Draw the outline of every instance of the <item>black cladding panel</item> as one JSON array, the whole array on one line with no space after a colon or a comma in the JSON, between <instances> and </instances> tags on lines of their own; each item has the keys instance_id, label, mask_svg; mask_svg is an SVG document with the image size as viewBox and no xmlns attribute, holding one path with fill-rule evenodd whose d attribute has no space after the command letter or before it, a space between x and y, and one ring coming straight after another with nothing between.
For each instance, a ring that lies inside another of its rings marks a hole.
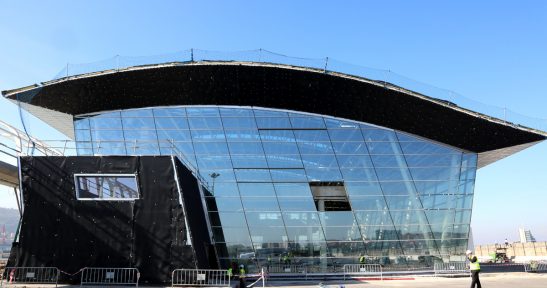
<instances>
[{"instance_id":1,"label":"black cladding panel","mask_svg":"<svg viewBox=\"0 0 547 288\"><path fill-rule=\"evenodd\" d=\"M183 202L196 208L192 217L203 221L204 213L199 214L201 203L196 180L185 166L176 159L165 157L108 156L104 157L21 157L22 188L25 207L19 241L12 253L9 265L15 266L37 267L41 266L56 267L71 274L84 267L137 267L141 274L141 281L152 283L169 282L172 270L180 268L208 268L209 259L199 259L211 243L208 236L201 226L190 228L197 252L187 244L184 209L180 204L175 169L182 175L181 188L185 193ZM133 201L115 201L77 200L73 174L136 174L140 197Z\"/></svg>"},{"instance_id":2,"label":"black cladding panel","mask_svg":"<svg viewBox=\"0 0 547 288\"><path fill-rule=\"evenodd\" d=\"M365 122L410 133L466 150L478 153L544 140L545 136L486 119L439 104L440 100L432 101L412 95L403 89L389 89L379 83L310 70L296 69L287 66L213 63L199 63L199 65L185 65L150 68L89 76L53 83L25 92L10 94L8 98L73 115L92 113L111 110L174 105L221 105L252 106L285 109L326 115Z\"/></svg>"}]
</instances>

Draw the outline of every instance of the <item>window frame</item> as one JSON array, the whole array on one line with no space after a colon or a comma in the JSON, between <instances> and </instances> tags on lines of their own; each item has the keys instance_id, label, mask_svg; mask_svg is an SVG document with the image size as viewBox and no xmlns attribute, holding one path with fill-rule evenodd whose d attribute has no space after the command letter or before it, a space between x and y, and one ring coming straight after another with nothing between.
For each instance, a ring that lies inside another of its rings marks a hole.
<instances>
[{"instance_id":1,"label":"window frame","mask_svg":"<svg viewBox=\"0 0 547 288\"><path fill-rule=\"evenodd\" d=\"M132 201L139 200L141 195L138 183L138 176L136 173L130 174L132 173L77 173L73 174L74 180L75 194L77 201ZM93 198L86 198L80 197L80 186L79 177L131 177L135 180L135 184L137 194L137 198L99 198L101 197Z\"/></svg>"}]
</instances>

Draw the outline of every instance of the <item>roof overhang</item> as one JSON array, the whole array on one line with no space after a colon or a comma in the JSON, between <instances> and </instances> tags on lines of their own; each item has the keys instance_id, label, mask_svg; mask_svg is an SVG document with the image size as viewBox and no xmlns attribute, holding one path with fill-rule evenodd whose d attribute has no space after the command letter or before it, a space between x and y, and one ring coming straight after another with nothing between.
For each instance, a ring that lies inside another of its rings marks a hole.
<instances>
[{"instance_id":1,"label":"roof overhang","mask_svg":"<svg viewBox=\"0 0 547 288\"><path fill-rule=\"evenodd\" d=\"M314 69L267 63L241 62L190 62L132 67L121 70L111 70L73 76L1 93L10 100L22 103L22 107L59 130L69 137L73 138L72 116L112 110L174 105L226 105L263 107L285 109L325 115L365 122L406 132L479 154L479 168L546 139L547 133L507 122L459 107L453 103L423 95L391 84L353 76Z\"/></svg>"}]
</instances>

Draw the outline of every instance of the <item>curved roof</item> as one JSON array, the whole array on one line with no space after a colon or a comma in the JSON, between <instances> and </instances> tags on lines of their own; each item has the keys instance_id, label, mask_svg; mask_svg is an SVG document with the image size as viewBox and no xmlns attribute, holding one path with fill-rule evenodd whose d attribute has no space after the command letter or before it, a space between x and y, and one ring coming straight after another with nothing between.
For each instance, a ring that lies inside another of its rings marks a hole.
<instances>
[{"instance_id":1,"label":"curved roof","mask_svg":"<svg viewBox=\"0 0 547 288\"><path fill-rule=\"evenodd\" d=\"M110 110L173 105L221 105L254 106L293 110L326 115L360 121L403 131L450 145L465 150L479 153L479 166L484 166L546 139L547 133L513 124L459 107L452 103L422 95L388 83L315 69L267 63L243 62L187 62L133 67L120 70L111 70L69 77L9 91L2 91L6 98L23 103L23 107L68 135L72 136L72 116Z\"/></svg>"}]
</instances>

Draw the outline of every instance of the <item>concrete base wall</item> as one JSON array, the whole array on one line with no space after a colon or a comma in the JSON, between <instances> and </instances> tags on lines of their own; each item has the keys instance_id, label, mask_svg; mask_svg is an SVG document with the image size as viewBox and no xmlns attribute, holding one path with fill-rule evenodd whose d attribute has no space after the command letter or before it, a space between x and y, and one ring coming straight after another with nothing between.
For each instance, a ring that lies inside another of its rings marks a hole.
<instances>
[{"instance_id":1,"label":"concrete base wall","mask_svg":"<svg viewBox=\"0 0 547 288\"><path fill-rule=\"evenodd\" d=\"M506 249L507 257L511 259L511 258L534 257L547 257L547 242L532 242L530 243L512 243L507 246L504 244L499 244L479 245L475 246L475 254L480 257L486 257L493 253L497 252L503 251L503 249Z\"/></svg>"}]
</instances>

